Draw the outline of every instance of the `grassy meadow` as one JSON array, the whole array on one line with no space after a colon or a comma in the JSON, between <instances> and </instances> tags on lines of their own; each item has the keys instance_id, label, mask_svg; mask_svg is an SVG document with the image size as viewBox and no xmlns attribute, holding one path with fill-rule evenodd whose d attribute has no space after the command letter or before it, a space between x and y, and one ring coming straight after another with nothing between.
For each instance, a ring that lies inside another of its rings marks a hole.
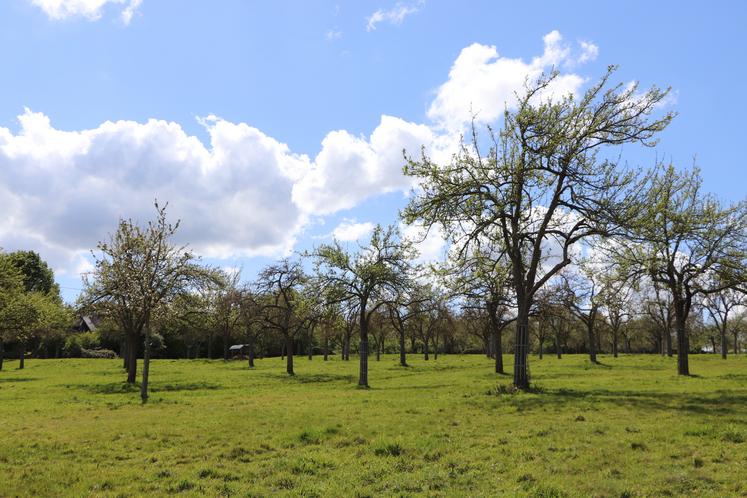
<instances>
[{"instance_id":1,"label":"grassy meadow","mask_svg":"<svg viewBox=\"0 0 747 498\"><path fill-rule=\"evenodd\" d=\"M400 368L394 355L370 361L370 390L356 389L357 357L350 361L297 358L297 375L289 379L280 358L259 360L253 371L243 361L155 360L151 367L152 398L141 406L137 390L126 386L120 360L29 360L23 371L11 360L0 374L0 496L322 496L588 496L611 497L676 496L747 496L747 357L692 356L693 377L677 377L675 360L656 356L601 357L601 365L592 366L583 355L562 358L532 358L531 369L538 393L500 394L511 378L492 373L492 361L480 356L443 356L434 361L411 355L411 368Z\"/></svg>"}]
</instances>

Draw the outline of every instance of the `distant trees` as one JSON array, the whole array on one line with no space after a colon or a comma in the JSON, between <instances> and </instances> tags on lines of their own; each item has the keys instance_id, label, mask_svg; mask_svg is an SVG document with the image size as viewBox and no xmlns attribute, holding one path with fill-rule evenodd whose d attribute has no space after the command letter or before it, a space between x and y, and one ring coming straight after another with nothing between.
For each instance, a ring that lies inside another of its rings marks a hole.
<instances>
[{"instance_id":1,"label":"distant trees","mask_svg":"<svg viewBox=\"0 0 747 498\"><path fill-rule=\"evenodd\" d=\"M434 164L425 154L419 159L409 159L404 172L418 179L418 187L403 214L407 222L421 221L427 228L437 224L466 251L487 229L500 233L501 247L511 268L511 287L516 300L517 314L514 360L514 385L522 390L530 387L527 357L529 345L528 322L535 295L545 283L571 262L569 250L578 242L595 235L611 235L630 215L639 202L635 173L622 170L616 163L598 158L597 151L603 147L634 143L653 145L656 134L665 128L673 116L670 112L657 119L650 117L669 92L655 87L641 94L636 85L608 87L608 80L616 68L612 68L580 98L566 97L546 98L557 73L533 81L518 98L515 110L505 112L503 127L497 135L490 132L491 147L485 153L474 128L471 143L465 144L450 164ZM548 245L554 245L559 255L552 263L547 261Z\"/></svg>"}]
</instances>

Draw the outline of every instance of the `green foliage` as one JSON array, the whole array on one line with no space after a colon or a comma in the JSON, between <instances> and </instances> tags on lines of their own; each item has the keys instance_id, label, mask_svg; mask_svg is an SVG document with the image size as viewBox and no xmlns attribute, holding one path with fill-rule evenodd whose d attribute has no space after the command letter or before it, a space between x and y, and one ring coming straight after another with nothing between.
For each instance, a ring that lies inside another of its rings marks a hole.
<instances>
[{"instance_id":1,"label":"green foliage","mask_svg":"<svg viewBox=\"0 0 747 498\"><path fill-rule=\"evenodd\" d=\"M399 367L395 355L371 363L370 374L374 389L355 391L355 361L304 362L294 379L278 374L284 363L278 358L257 359L255 370L248 370L242 362L153 360L153 395L148 405L140 405L137 387L121 382L121 360L37 360L27 370L16 371L14 359L0 375L0 418L3 422L0 450L0 493L10 496L221 496L355 496L467 496L610 497L633 496L740 496L747 492L742 462L747 461L747 384L747 354L723 360L715 355L695 355L691 361L702 377L678 377L673 371L673 360L655 355L599 357L609 367L584 371L585 355L567 355L561 360L549 357L532 365L533 377L544 390L499 396L486 394L501 381L492 371L492 361L482 356L442 356L436 361L412 357L408 368ZM299 379L330 378L329 382L299 382Z\"/></svg>"},{"instance_id":2,"label":"green foliage","mask_svg":"<svg viewBox=\"0 0 747 498\"><path fill-rule=\"evenodd\" d=\"M99 347L101 339L100 334L96 331L89 331L68 336L65 341L63 352L66 356L76 358L81 357L82 350L85 349L91 350Z\"/></svg>"}]
</instances>

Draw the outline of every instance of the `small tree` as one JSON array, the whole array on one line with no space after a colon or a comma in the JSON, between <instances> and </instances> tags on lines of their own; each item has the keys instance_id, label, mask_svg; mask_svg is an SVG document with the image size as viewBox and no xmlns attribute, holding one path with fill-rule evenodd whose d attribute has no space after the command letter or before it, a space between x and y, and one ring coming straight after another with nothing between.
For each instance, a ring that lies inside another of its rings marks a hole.
<instances>
[{"instance_id":1,"label":"small tree","mask_svg":"<svg viewBox=\"0 0 747 498\"><path fill-rule=\"evenodd\" d=\"M143 403L147 402L151 346L151 321L158 309L199 281L214 277L210 273L196 264L196 257L184 246L173 245L172 239L180 223L172 224L167 221L166 205L160 206L155 202L156 219L141 227L131 220L120 220L117 230L108 240L97 244L99 254L93 253L95 267L92 274L84 276L87 300L101 304L103 311L119 321L128 339L128 382L135 383L137 341L142 334L144 338L141 396Z\"/></svg>"},{"instance_id":2,"label":"small tree","mask_svg":"<svg viewBox=\"0 0 747 498\"><path fill-rule=\"evenodd\" d=\"M358 320L360 337L359 350L359 387L368 387L369 326L373 313L388 302L386 296L396 295L399 289L405 288L408 284L412 261L416 254L411 242L401 239L398 230L391 226L385 229L377 225L373 231L370 242L356 253L352 254L347 251L337 242L320 246L313 253L316 267L317 277L323 286L328 288L336 301L346 301L355 306L358 312Z\"/></svg>"}]
</instances>

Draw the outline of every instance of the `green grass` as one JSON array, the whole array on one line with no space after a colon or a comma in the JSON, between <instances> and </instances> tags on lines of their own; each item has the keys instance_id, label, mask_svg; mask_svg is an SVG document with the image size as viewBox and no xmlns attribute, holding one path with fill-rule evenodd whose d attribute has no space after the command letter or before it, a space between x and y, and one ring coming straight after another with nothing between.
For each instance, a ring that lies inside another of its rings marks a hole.
<instances>
[{"instance_id":1,"label":"green grass","mask_svg":"<svg viewBox=\"0 0 747 498\"><path fill-rule=\"evenodd\" d=\"M656 356L600 357L602 365L593 366L582 356L532 359L531 368L537 392L512 394L504 388L511 378L491 373L492 361L480 356L448 356L427 362L413 356L411 368L401 369L392 355L377 362L371 358L370 390L356 390L357 362L296 359L297 376L286 377L281 359L262 359L251 372L243 362L160 360L152 362L152 399L142 407L137 389L124 384L119 360L28 360L26 370L15 370L17 362L7 362L0 379L0 496L383 496L529 496L540 497L747 496L747 358L692 357L691 369L699 375L685 378L675 375L675 360Z\"/></svg>"}]
</instances>

